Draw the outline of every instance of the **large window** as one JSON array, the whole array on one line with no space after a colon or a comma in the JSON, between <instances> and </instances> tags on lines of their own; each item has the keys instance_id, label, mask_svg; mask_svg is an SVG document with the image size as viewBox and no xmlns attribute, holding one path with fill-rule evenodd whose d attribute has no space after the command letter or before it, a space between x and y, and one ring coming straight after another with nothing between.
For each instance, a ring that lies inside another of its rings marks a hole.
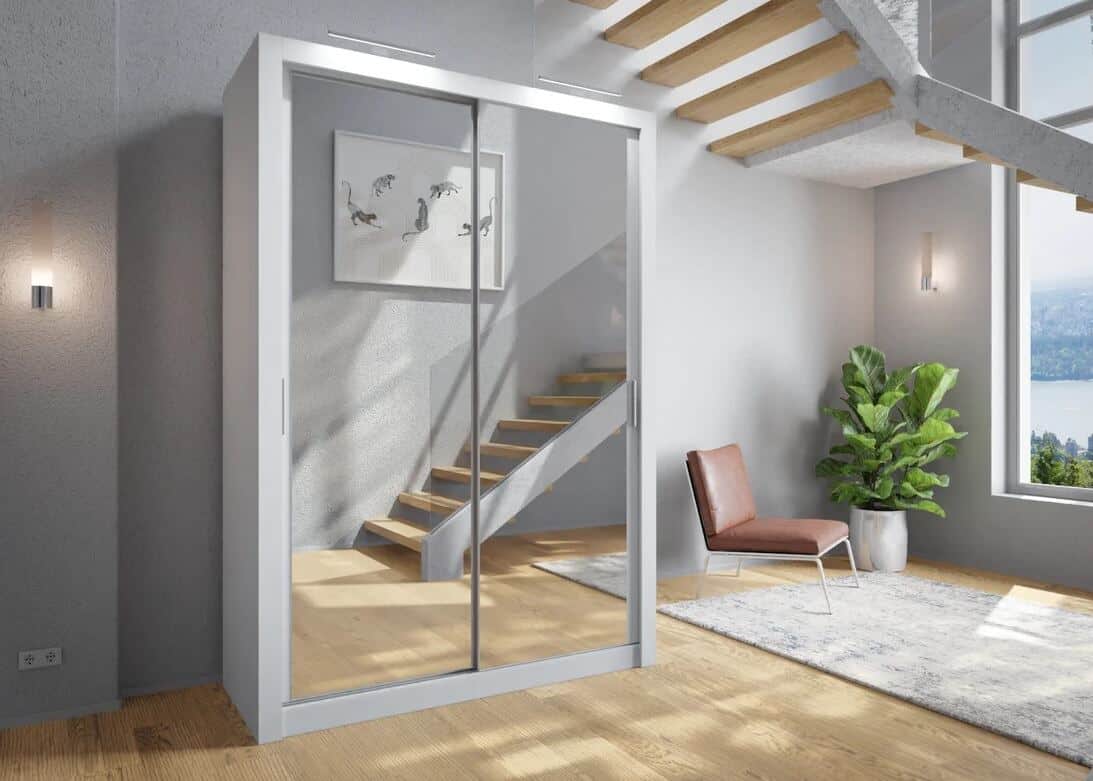
<instances>
[{"instance_id":1,"label":"large window","mask_svg":"<svg viewBox=\"0 0 1093 781\"><path fill-rule=\"evenodd\" d=\"M1011 173L1009 201L1015 286L1012 342L1016 350L1013 412L1017 425L1013 427L1011 482L1026 492L1087 498L1093 497L1093 216L1076 211L1074 195L1034 186L1017 185L1015 173ZM1093 142L1093 3L1058 0L1021 0L1018 11L1010 17L1011 39L1008 62L1011 105L1023 113Z\"/></svg>"}]
</instances>

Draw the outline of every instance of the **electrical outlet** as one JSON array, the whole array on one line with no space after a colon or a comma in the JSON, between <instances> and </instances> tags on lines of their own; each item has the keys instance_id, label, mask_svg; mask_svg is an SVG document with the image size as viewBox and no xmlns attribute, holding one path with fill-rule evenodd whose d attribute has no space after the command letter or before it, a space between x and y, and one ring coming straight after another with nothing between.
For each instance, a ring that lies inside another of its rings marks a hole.
<instances>
[{"instance_id":1,"label":"electrical outlet","mask_svg":"<svg viewBox=\"0 0 1093 781\"><path fill-rule=\"evenodd\" d=\"M20 651L18 655L18 668L21 671L62 665L62 649L58 647L40 649Z\"/></svg>"}]
</instances>

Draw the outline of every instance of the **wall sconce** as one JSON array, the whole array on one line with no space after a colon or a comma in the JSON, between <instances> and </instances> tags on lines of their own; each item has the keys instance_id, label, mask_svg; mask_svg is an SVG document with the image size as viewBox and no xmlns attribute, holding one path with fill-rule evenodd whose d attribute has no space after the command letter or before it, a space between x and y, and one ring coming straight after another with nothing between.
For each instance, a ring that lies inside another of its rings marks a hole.
<instances>
[{"instance_id":1,"label":"wall sconce","mask_svg":"<svg viewBox=\"0 0 1093 781\"><path fill-rule=\"evenodd\" d=\"M921 269L920 290L923 292L936 292L937 288L933 280L933 240L934 236L933 232L923 232L921 239Z\"/></svg>"},{"instance_id":2,"label":"wall sconce","mask_svg":"<svg viewBox=\"0 0 1093 781\"><path fill-rule=\"evenodd\" d=\"M52 205L46 201L37 199L32 202L32 234L31 239L32 261L31 283L32 289L32 309L52 309L53 279L52 263L53 251L52 220Z\"/></svg>"}]
</instances>

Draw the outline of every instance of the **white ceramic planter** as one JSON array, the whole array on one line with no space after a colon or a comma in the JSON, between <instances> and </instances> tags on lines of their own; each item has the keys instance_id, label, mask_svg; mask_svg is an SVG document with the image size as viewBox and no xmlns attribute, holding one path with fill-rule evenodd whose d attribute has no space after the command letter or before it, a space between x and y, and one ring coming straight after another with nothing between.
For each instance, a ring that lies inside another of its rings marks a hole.
<instances>
[{"instance_id":1,"label":"white ceramic planter","mask_svg":"<svg viewBox=\"0 0 1093 781\"><path fill-rule=\"evenodd\" d=\"M905 511L881 511L862 509L852 506L850 517L850 540L857 566L861 569L882 572L899 572L906 568L908 535Z\"/></svg>"}]
</instances>

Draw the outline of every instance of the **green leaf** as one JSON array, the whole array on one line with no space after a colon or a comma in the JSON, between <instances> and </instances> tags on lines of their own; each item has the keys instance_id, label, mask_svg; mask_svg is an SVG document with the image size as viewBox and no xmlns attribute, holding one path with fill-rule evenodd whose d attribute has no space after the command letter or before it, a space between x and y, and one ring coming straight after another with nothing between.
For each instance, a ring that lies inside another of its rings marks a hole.
<instances>
[{"instance_id":1,"label":"green leaf","mask_svg":"<svg viewBox=\"0 0 1093 781\"><path fill-rule=\"evenodd\" d=\"M921 423L931 416L940 404L944 396L956 383L959 370L954 368L950 369L939 363L931 363L922 366L916 374L910 399L907 404L908 415L913 421Z\"/></svg>"},{"instance_id":2,"label":"green leaf","mask_svg":"<svg viewBox=\"0 0 1093 781\"><path fill-rule=\"evenodd\" d=\"M845 462L832 458L825 458L816 464L815 472L816 476L824 478L849 475L854 473L850 465Z\"/></svg>"},{"instance_id":3,"label":"green leaf","mask_svg":"<svg viewBox=\"0 0 1093 781\"><path fill-rule=\"evenodd\" d=\"M935 448L929 449L922 455L918 457L918 466L924 466L942 457L954 457L957 453L955 446L950 443L945 443Z\"/></svg>"},{"instance_id":4,"label":"green leaf","mask_svg":"<svg viewBox=\"0 0 1093 781\"><path fill-rule=\"evenodd\" d=\"M840 445L836 445L830 448L829 453L832 455L854 455L856 451L849 445L844 444Z\"/></svg>"},{"instance_id":5,"label":"green leaf","mask_svg":"<svg viewBox=\"0 0 1093 781\"><path fill-rule=\"evenodd\" d=\"M910 501L898 499L894 499L892 503L899 509L910 510L917 510L932 513L941 517L946 517L945 511L935 502L929 499L922 499Z\"/></svg>"},{"instance_id":6,"label":"green leaf","mask_svg":"<svg viewBox=\"0 0 1093 781\"><path fill-rule=\"evenodd\" d=\"M848 410L844 410L830 407L822 407L822 413L831 417L839 422L843 426L852 426L855 424L851 414Z\"/></svg>"},{"instance_id":7,"label":"green leaf","mask_svg":"<svg viewBox=\"0 0 1093 781\"><path fill-rule=\"evenodd\" d=\"M961 438L967 432L956 432L951 423L934 418L926 418L919 427L911 441L913 445L920 447L935 446L947 441Z\"/></svg>"},{"instance_id":8,"label":"green leaf","mask_svg":"<svg viewBox=\"0 0 1093 781\"><path fill-rule=\"evenodd\" d=\"M854 384L846 387L846 389L849 395L855 404L872 403L873 399L872 393L864 387L858 384Z\"/></svg>"},{"instance_id":9,"label":"green leaf","mask_svg":"<svg viewBox=\"0 0 1093 781\"><path fill-rule=\"evenodd\" d=\"M878 481L874 490L874 496L879 499L884 500L888 499L891 495L894 487L893 479L886 477Z\"/></svg>"},{"instance_id":10,"label":"green leaf","mask_svg":"<svg viewBox=\"0 0 1093 781\"><path fill-rule=\"evenodd\" d=\"M884 431L887 427L889 416L891 411L890 407L875 404L863 403L857 405L856 410L863 423L870 432L876 433Z\"/></svg>"},{"instance_id":11,"label":"green leaf","mask_svg":"<svg viewBox=\"0 0 1093 781\"><path fill-rule=\"evenodd\" d=\"M844 435L851 446L855 448L856 452L870 455L875 452L876 445L876 441L874 437L851 431L844 430Z\"/></svg>"},{"instance_id":12,"label":"green leaf","mask_svg":"<svg viewBox=\"0 0 1093 781\"><path fill-rule=\"evenodd\" d=\"M875 348L867 345L859 345L850 351L851 362L866 380L866 388L873 394L879 394L885 386L887 378L885 374L885 357L883 353Z\"/></svg>"},{"instance_id":13,"label":"green leaf","mask_svg":"<svg viewBox=\"0 0 1093 781\"><path fill-rule=\"evenodd\" d=\"M907 380L917 372L922 364L916 364L911 366L897 369L892 372L887 379L883 388L883 392L889 392L897 390L904 391Z\"/></svg>"},{"instance_id":14,"label":"green leaf","mask_svg":"<svg viewBox=\"0 0 1093 781\"><path fill-rule=\"evenodd\" d=\"M883 467L881 471L881 475L890 475L896 471L904 469L917 463L919 459L915 456L903 456Z\"/></svg>"},{"instance_id":15,"label":"green leaf","mask_svg":"<svg viewBox=\"0 0 1093 781\"><path fill-rule=\"evenodd\" d=\"M867 382L866 378L861 373L853 363L849 362L842 364L842 376L841 380L844 388L848 388L851 385L857 385L864 386Z\"/></svg>"},{"instance_id":16,"label":"green leaf","mask_svg":"<svg viewBox=\"0 0 1093 781\"><path fill-rule=\"evenodd\" d=\"M870 492L859 484L847 482L842 482L835 485L831 490L830 497L834 502L841 503L847 503L855 505L867 503L871 499Z\"/></svg>"},{"instance_id":17,"label":"green leaf","mask_svg":"<svg viewBox=\"0 0 1093 781\"><path fill-rule=\"evenodd\" d=\"M944 421L948 421L959 417L959 412L952 408L939 408L933 413L932 417Z\"/></svg>"},{"instance_id":18,"label":"green leaf","mask_svg":"<svg viewBox=\"0 0 1093 781\"><path fill-rule=\"evenodd\" d=\"M878 399L878 403L885 406L893 407L900 401L908 395L904 390L890 390L882 393Z\"/></svg>"},{"instance_id":19,"label":"green leaf","mask_svg":"<svg viewBox=\"0 0 1093 781\"><path fill-rule=\"evenodd\" d=\"M944 487L948 485L948 477L938 475L934 473L926 471L916 466L906 471L905 479L917 490L921 492L926 491L936 486Z\"/></svg>"}]
</instances>

